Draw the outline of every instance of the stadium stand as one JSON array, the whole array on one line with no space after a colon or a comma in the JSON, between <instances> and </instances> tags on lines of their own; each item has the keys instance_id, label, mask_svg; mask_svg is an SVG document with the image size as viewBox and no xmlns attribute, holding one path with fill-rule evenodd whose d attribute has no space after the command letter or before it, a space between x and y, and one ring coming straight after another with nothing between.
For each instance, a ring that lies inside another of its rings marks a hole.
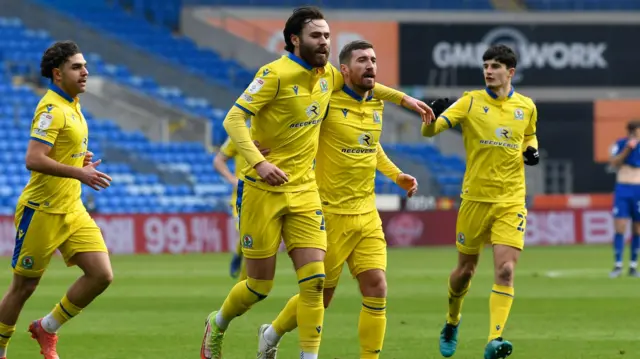
<instances>
[{"instance_id":1,"label":"stadium stand","mask_svg":"<svg viewBox=\"0 0 640 359\"><path fill-rule=\"evenodd\" d=\"M104 158L106 148L114 148L138 154L155 165L157 172L142 173L126 160L118 161L107 157L100 169L113 176L115 182L109 190L100 192L85 188L83 197L93 196L99 213L185 213L223 209L226 205L226 199L232 189L211 168L212 157L201 143L157 143L149 141L141 132L126 132L109 119L96 119L85 109L90 129L90 150L94 152L97 158ZM0 18L0 42L2 46L3 69L0 73L0 122L5 130L7 140L0 142L0 163L6 170L0 177L0 214L11 214L14 210L17 199L29 177L29 171L23 166L32 114L42 92L35 86L14 83L18 79L37 72L42 51L53 41L46 31L27 29L18 18ZM132 87L141 92L185 110L205 116L213 114L216 123L221 123L225 111L212 109L202 100L185 98L179 89L159 87L153 79L134 76L123 66L104 63L99 54L86 54L92 76L101 75ZM417 159L438 158L437 150L422 151L415 147L391 146L390 151L397 156L418 152L423 153ZM376 182L377 193L401 193L400 189L383 176L379 176ZM186 179L183 184L170 184L163 181L162 171L177 173ZM224 138L224 131L218 131L218 137Z\"/></svg>"},{"instance_id":2,"label":"stadium stand","mask_svg":"<svg viewBox=\"0 0 640 359\"><path fill-rule=\"evenodd\" d=\"M549 10L552 11L614 11L640 10L640 2L633 0L609 0L605 1L599 0L525 0L524 2L528 8L532 10L545 11Z\"/></svg>"},{"instance_id":3,"label":"stadium stand","mask_svg":"<svg viewBox=\"0 0 640 359\"><path fill-rule=\"evenodd\" d=\"M130 10L134 15L176 30L179 26L180 12L182 6L210 5L219 6L249 6L272 7L277 6L292 7L306 5L317 5L326 8L351 9L421 9L454 10L460 9L475 10L493 10L490 0L426 0L410 1L376 0L371 1L361 0L332 0L316 1L294 0L168 0L160 2L152 0L115 0L108 2L120 7Z\"/></svg>"},{"instance_id":4,"label":"stadium stand","mask_svg":"<svg viewBox=\"0 0 640 359\"><path fill-rule=\"evenodd\" d=\"M37 0L38 3L48 6L52 9L63 12L79 22L85 23L97 30L107 33L124 42L158 56L176 65L185 67L190 72L206 76L212 81L233 88L244 88L252 79L255 73L255 69L250 71L244 68L232 59L223 59L216 53L210 50L199 48L194 42L187 38L173 34L168 29L153 25L140 16L126 11L121 6L114 6L103 0L94 1L72 0Z\"/></svg>"}]
</instances>

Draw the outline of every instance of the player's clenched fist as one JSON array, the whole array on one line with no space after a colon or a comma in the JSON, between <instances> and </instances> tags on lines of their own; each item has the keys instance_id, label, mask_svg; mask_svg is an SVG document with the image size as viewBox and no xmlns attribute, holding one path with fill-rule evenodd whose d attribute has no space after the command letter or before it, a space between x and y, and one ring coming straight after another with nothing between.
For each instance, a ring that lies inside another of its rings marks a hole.
<instances>
[{"instance_id":1,"label":"player's clenched fist","mask_svg":"<svg viewBox=\"0 0 640 359\"><path fill-rule=\"evenodd\" d=\"M396 178L396 184L404 190L407 191L407 197L410 198L417 192L418 188L418 183L415 177L402 173Z\"/></svg>"},{"instance_id":2,"label":"player's clenched fist","mask_svg":"<svg viewBox=\"0 0 640 359\"><path fill-rule=\"evenodd\" d=\"M110 182L112 181L112 178L106 174L95 169L101 163L101 159L82 168L78 179L84 184L89 186L98 192L102 188L106 188L110 186Z\"/></svg>"},{"instance_id":3,"label":"player's clenched fist","mask_svg":"<svg viewBox=\"0 0 640 359\"><path fill-rule=\"evenodd\" d=\"M267 161L264 161L257 164L255 168L258 174L264 181L270 185L275 186L279 186L289 181L284 172L276 166L272 164Z\"/></svg>"},{"instance_id":4,"label":"player's clenched fist","mask_svg":"<svg viewBox=\"0 0 640 359\"><path fill-rule=\"evenodd\" d=\"M630 138L627 143L627 146L631 149L635 149L638 143L638 140L634 138Z\"/></svg>"}]
</instances>

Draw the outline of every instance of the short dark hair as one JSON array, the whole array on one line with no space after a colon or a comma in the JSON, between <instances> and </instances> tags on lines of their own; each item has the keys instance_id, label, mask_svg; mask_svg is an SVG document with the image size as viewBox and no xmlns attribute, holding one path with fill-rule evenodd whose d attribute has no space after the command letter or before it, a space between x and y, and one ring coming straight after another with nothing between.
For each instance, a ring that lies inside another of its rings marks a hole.
<instances>
[{"instance_id":1,"label":"short dark hair","mask_svg":"<svg viewBox=\"0 0 640 359\"><path fill-rule=\"evenodd\" d=\"M323 20L324 16L322 12L318 7L310 6L295 8L292 14L288 19L283 30L285 45L284 49L292 54L295 48L291 40L292 35L300 36L303 28L306 24L314 20Z\"/></svg>"},{"instance_id":2,"label":"short dark hair","mask_svg":"<svg viewBox=\"0 0 640 359\"><path fill-rule=\"evenodd\" d=\"M350 42L343 47L339 55L339 60L340 64L348 64L351 60L352 55L354 51L358 50L373 49L373 45L369 42L365 40L356 40L351 42Z\"/></svg>"},{"instance_id":3,"label":"short dark hair","mask_svg":"<svg viewBox=\"0 0 640 359\"><path fill-rule=\"evenodd\" d=\"M57 42L50 46L44 53L42 57L40 67L42 76L51 79L53 78L53 69L59 67L67 61L71 57L81 52L79 47L74 41L60 41L62 42Z\"/></svg>"},{"instance_id":4,"label":"short dark hair","mask_svg":"<svg viewBox=\"0 0 640 359\"><path fill-rule=\"evenodd\" d=\"M499 63L506 65L508 69L512 68L516 68L517 64L517 57L514 51L509 47L505 45L501 44L496 44L488 48L483 55L483 61L494 60Z\"/></svg>"},{"instance_id":5,"label":"short dark hair","mask_svg":"<svg viewBox=\"0 0 640 359\"><path fill-rule=\"evenodd\" d=\"M633 133L636 129L640 128L640 121L638 120L631 120L627 125L627 130L629 134Z\"/></svg>"}]
</instances>

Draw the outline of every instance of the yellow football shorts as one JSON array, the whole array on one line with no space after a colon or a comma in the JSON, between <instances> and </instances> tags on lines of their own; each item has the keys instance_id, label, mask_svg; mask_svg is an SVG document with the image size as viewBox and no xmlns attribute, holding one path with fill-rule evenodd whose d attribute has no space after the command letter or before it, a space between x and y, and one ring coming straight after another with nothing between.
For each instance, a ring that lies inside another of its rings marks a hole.
<instances>
[{"instance_id":1,"label":"yellow football shorts","mask_svg":"<svg viewBox=\"0 0 640 359\"><path fill-rule=\"evenodd\" d=\"M296 192L276 192L266 191L250 185L241 180L238 185L238 199L237 204L239 216L239 230L244 256L251 259L260 259L272 257L278 252L281 240L285 242L287 253L296 248L318 248L326 251L327 245L324 216L321 207L320 197L317 190L312 190Z\"/></svg>"},{"instance_id":2,"label":"yellow football shorts","mask_svg":"<svg viewBox=\"0 0 640 359\"><path fill-rule=\"evenodd\" d=\"M73 265L73 256L78 253L89 252L108 252L101 231L87 211L77 211L66 214L54 214L33 209L19 204L16 209L15 224L17 230L15 246L12 261L14 273L27 277L38 277L42 276L47 267L54 252L59 249L68 267Z\"/></svg>"},{"instance_id":3,"label":"yellow football shorts","mask_svg":"<svg viewBox=\"0 0 640 359\"><path fill-rule=\"evenodd\" d=\"M355 215L346 215L326 213L327 233L328 248L325 259L325 269L326 275L325 288L333 288L337 286L345 261L351 273L354 278L366 271L376 269L386 270L387 260L387 246L383 231L382 224L378 211L373 211L365 214Z\"/></svg>"},{"instance_id":4,"label":"yellow football shorts","mask_svg":"<svg viewBox=\"0 0 640 359\"><path fill-rule=\"evenodd\" d=\"M527 210L524 203L492 203L463 200L458 212L456 227L457 238L456 243L458 250L464 254L475 255L481 252L485 243L489 242L493 245L500 244L520 249L524 249L524 237L526 229L526 220Z\"/></svg>"}]
</instances>

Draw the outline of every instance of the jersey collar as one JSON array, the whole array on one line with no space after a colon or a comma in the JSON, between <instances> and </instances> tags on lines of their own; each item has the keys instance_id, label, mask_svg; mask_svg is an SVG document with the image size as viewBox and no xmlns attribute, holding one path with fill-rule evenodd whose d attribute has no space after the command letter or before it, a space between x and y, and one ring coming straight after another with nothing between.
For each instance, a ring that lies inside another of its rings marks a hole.
<instances>
[{"instance_id":1,"label":"jersey collar","mask_svg":"<svg viewBox=\"0 0 640 359\"><path fill-rule=\"evenodd\" d=\"M485 90L490 97L495 100L499 100L497 94L487 87L486 86ZM507 98L511 98L515 91L515 89L512 84L509 94L508 93Z\"/></svg>"},{"instance_id":2,"label":"jersey collar","mask_svg":"<svg viewBox=\"0 0 640 359\"><path fill-rule=\"evenodd\" d=\"M357 101L360 102L363 100L362 96L361 96L345 84L342 89L345 93ZM369 101L374 98L373 97L373 91L374 90L370 91L368 96L365 101Z\"/></svg>"},{"instance_id":3,"label":"jersey collar","mask_svg":"<svg viewBox=\"0 0 640 359\"><path fill-rule=\"evenodd\" d=\"M62 89L53 83L52 82L49 86L49 89L57 94L61 97L68 101L68 102L72 103L74 102L74 98L73 98L62 90Z\"/></svg>"}]
</instances>

